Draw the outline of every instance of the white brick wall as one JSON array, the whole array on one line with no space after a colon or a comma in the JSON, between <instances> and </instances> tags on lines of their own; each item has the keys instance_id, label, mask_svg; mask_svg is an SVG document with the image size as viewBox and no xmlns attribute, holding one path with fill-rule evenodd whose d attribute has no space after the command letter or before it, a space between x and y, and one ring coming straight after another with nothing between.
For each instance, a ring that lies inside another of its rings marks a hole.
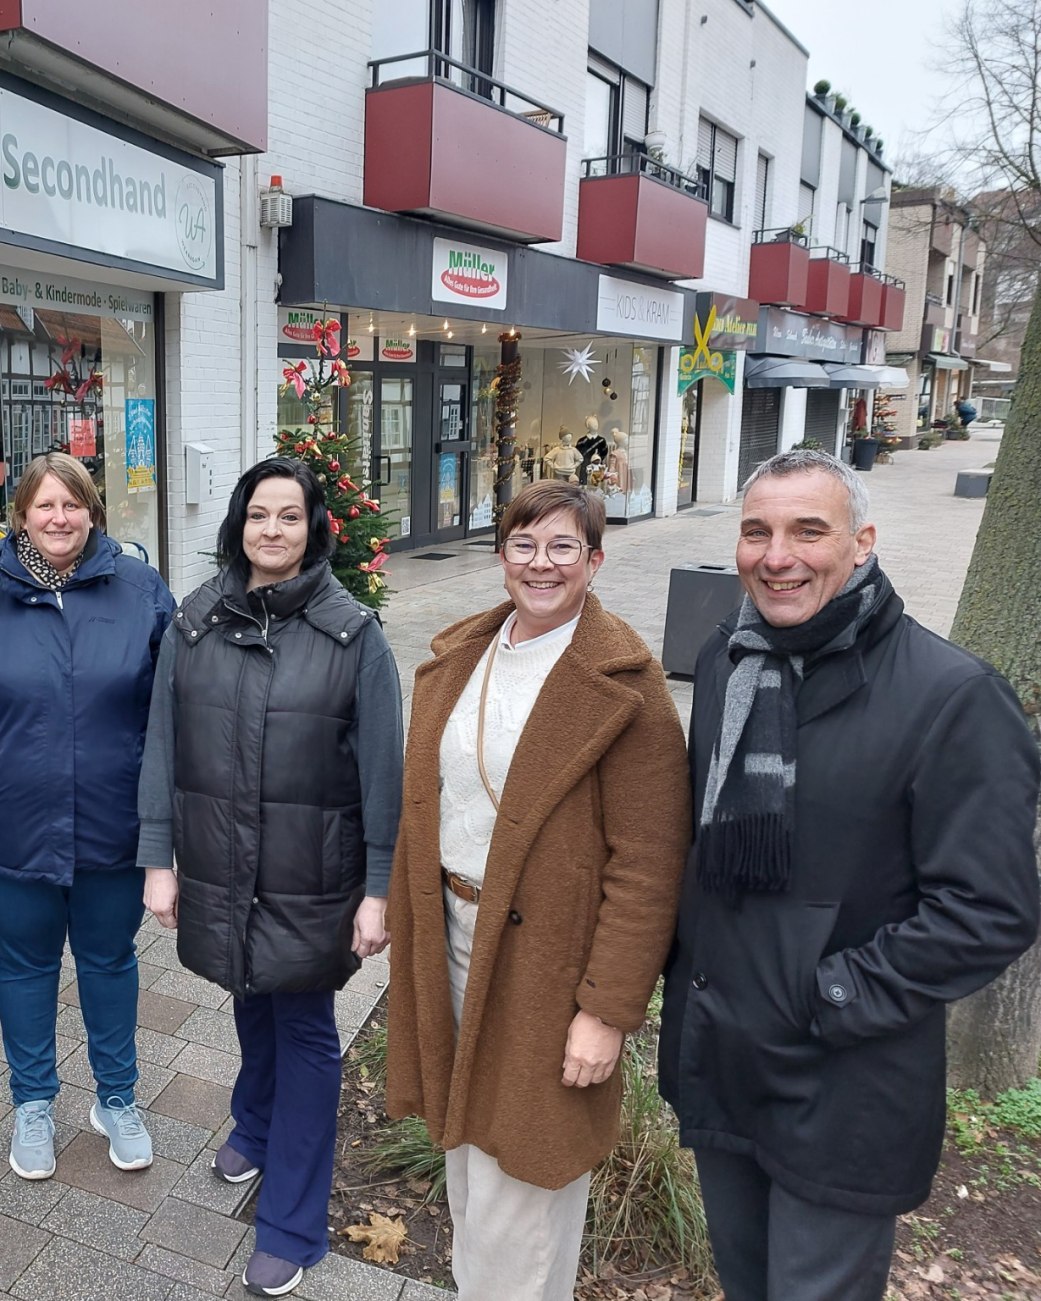
<instances>
[{"instance_id":1,"label":"white brick wall","mask_svg":"<svg viewBox=\"0 0 1041 1301\"><path fill-rule=\"evenodd\" d=\"M278 172L289 192L359 204L363 186L363 120L375 5L387 0L313 0L304 14L297 0L269 0L269 151L257 159L231 160L225 170L225 290L167 296L167 412L171 582L179 595L203 578L228 495L241 469L269 451L275 428L277 379L277 234L259 229L255 214L256 191ZM666 161L693 172L699 116L704 113L740 138L735 225L709 220L705 277L694 287L745 296L759 151L771 157L768 225L785 225L799 219L798 195L807 57L759 6L751 19L731 0L660 0L657 82L651 97L650 127L664 132ZM499 0L495 77L564 113L568 158L563 238L547 250L574 257L584 124L589 6L597 0ZM699 494L702 500L731 498L736 490L743 356L739 354L737 394L732 398L718 383L706 383L703 405ZM676 351L669 348L663 373L656 509L662 514L674 511L680 432L679 406L675 391ZM216 499L199 507L184 503L184 443L201 440L216 449ZM839 131L831 129L826 146L821 194L835 196ZM817 235L830 240L834 214L833 196Z\"/></svg>"}]
</instances>

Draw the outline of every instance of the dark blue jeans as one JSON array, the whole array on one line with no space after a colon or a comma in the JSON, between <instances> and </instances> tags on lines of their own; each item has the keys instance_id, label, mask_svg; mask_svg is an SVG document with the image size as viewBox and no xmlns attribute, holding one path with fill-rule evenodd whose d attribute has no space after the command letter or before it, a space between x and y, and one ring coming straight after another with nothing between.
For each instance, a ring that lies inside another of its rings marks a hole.
<instances>
[{"instance_id":1,"label":"dark blue jeans","mask_svg":"<svg viewBox=\"0 0 1041 1301\"><path fill-rule=\"evenodd\" d=\"M328 1251L328 1205L331 1191L341 1073L340 1045L334 1018L333 992L264 994L233 1002L242 1062L232 1095L231 1112L236 1125L228 1140L231 1147L265 1172L256 1209L256 1248L306 1268L318 1262Z\"/></svg>"},{"instance_id":2,"label":"dark blue jeans","mask_svg":"<svg viewBox=\"0 0 1041 1301\"><path fill-rule=\"evenodd\" d=\"M71 887L0 876L0 1027L10 1070L14 1104L53 1099L60 1089L56 1062L55 1029L61 958L67 936L75 960L81 1010L87 1031L88 1055L102 1103L113 1095L132 1103L138 1076L135 1039L137 1017L138 973L134 940L143 915L143 869L76 873Z\"/></svg>"}]
</instances>

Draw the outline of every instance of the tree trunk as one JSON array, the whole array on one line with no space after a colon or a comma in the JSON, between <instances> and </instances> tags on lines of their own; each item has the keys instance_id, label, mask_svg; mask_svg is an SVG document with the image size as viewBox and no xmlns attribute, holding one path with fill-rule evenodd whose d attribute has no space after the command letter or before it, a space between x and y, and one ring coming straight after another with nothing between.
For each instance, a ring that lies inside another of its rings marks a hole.
<instances>
[{"instance_id":1,"label":"tree trunk","mask_svg":"<svg viewBox=\"0 0 1041 1301\"><path fill-rule=\"evenodd\" d=\"M1020 374L1001 445L982 521L952 630L951 639L993 664L1008 678L1020 697L1036 731L1041 721L1041 290L1039 286L1023 346ZM1037 944L995 983L951 1008L947 1026L950 1081L959 1087L972 1087L988 1098L1009 1088L1021 1087L1037 1074L1041 1049L1041 944Z\"/></svg>"}]
</instances>

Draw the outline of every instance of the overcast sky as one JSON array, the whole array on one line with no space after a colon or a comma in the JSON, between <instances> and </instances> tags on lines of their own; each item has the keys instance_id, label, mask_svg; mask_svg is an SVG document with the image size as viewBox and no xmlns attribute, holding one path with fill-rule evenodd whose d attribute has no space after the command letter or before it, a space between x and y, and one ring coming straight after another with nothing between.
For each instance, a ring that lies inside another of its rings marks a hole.
<instances>
[{"instance_id":1,"label":"overcast sky","mask_svg":"<svg viewBox=\"0 0 1041 1301\"><path fill-rule=\"evenodd\" d=\"M891 165L896 157L926 150L930 145L915 134L935 122L937 101L951 85L936 65L941 61L938 36L960 12L961 0L802 0L765 0L766 6L810 52L807 88L823 77L831 82L833 91L844 93L850 104L885 142L884 159Z\"/></svg>"}]
</instances>

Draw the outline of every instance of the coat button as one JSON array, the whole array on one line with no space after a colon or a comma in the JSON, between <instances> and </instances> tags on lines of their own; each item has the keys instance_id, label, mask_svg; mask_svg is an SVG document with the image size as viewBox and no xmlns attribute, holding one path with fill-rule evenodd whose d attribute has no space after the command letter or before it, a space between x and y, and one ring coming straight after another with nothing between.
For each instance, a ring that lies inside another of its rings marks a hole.
<instances>
[{"instance_id":1,"label":"coat button","mask_svg":"<svg viewBox=\"0 0 1041 1301\"><path fill-rule=\"evenodd\" d=\"M30 603L37 603L38 598L36 596L32 596L31 598L30 596Z\"/></svg>"},{"instance_id":2,"label":"coat button","mask_svg":"<svg viewBox=\"0 0 1041 1301\"><path fill-rule=\"evenodd\" d=\"M520 925L524 921L522 916L517 910L511 910L508 915L508 919L512 925Z\"/></svg>"},{"instance_id":3,"label":"coat button","mask_svg":"<svg viewBox=\"0 0 1041 1301\"><path fill-rule=\"evenodd\" d=\"M197 630L191 630L190 633L190 637L194 638L198 636L198 634Z\"/></svg>"},{"instance_id":4,"label":"coat button","mask_svg":"<svg viewBox=\"0 0 1041 1301\"><path fill-rule=\"evenodd\" d=\"M704 973L700 971L695 971L692 976L692 982L693 988L699 991L703 990L707 987L708 981Z\"/></svg>"},{"instance_id":5,"label":"coat button","mask_svg":"<svg viewBox=\"0 0 1041 1301\"><path fill-rule=\"evenodd\" d=\"M243 633L239 632L235 632L234 636L235 636L236 639L241 639Z\"/></svg>"},{"instance_id":6,"label":"coat button","mask_svg":"<svg viewBox=\"0 0 1041 1301\"><path fill-rule=\"evenodd\" d=\"M830 1000L836 1003L841 1003L846 1001L848 997L848 991L843 985L835 983L829 986L828 995Z\"/></svg>"},{"instance_id":7,"label":"coat button","mask_svg":"<svg viewBox=\"0 0 1041 1301\"><path fill-rule=\"evenodd\" d=\"M348 634L347 631L343 631L339 634L341 638L347 638Z\"/></svg>"},{"instance_id":8,"label":"coat button","mask_svg":"<svg viewBox=\"0 0 1041 1301\"><path fill-rule=\"evenodd\" d=\"M252 901L253 905L258 905L259 903L259 898L257 897L253 897Z\"/></svg>"},{"instance_id":9,"label":"coat button","mask_svg":"<svg viewBox=\"0 0 1041 1301\"><path fill-rule=\"evenodd\" d=\"M219 616L215 615L211 615L211 622L215 624L219 622Z\"/></svg>"}]
</instances>

